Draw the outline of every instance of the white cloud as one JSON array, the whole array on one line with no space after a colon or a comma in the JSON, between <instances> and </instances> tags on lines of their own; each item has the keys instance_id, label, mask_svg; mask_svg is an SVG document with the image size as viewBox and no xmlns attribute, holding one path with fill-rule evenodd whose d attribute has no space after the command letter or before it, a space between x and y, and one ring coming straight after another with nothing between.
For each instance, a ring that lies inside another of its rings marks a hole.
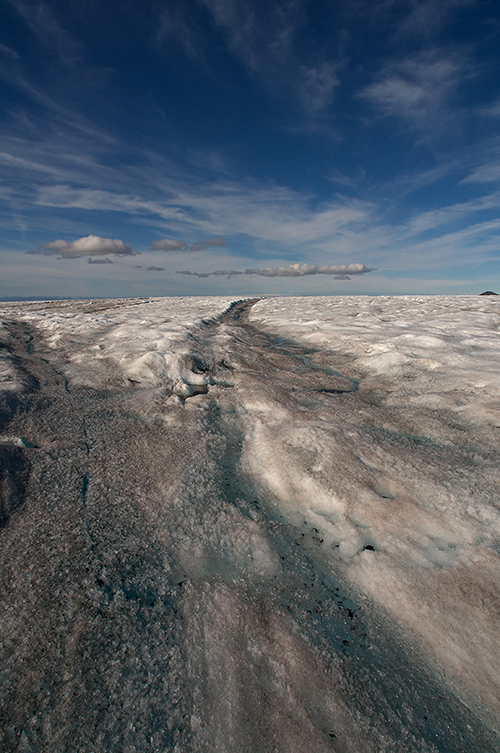
<instances>
[{"instance_id":1,"label":"white cloud","mask_svg":"<svg viewBox=\"0 0 500 753\"><path fill-rule=\"evenodd\" d=\"M250 255L249 260L239 264L253 266L252 256L256 251L267 266L277 267L283 259L328 264L332 261L348 264L352 258L363 259L368 265L383 270L421 270L425 264L431 269L488 261L496 251L495 239L486 239L486 225L476 222L468 233L456 230L484 209L493 212L498 199L489 197L473 202L461 202L429 212L413 211L410 218L400 218L394 223L388 215L387 192L396 193L394 186L382 185L379 192L383 200L370 202L338 196L326 202L319 202L316 197L283 186L248 180L210 179L198 171L177 168L158 154L142 153L142 170L119 175L91 159L75 164L75 175L39 189L37 202L40 207L58 208L61 222L60 232L75 237L86 232L79 214L78 225L66 209L83 209L102 212L119 212L148 229L144 239L145 244L155 237L182 245L171 249L188 251L190 241L173 239L212 238L223 232L233 248ZM225 254L222 259L213 250L209 268L199 268L201 274L217 268L233 268L239 266ZM39 161L50 167L58 164L55 146L45 150ZM40 231L46 232L47 215L43 212L38 219ZM425 185L443 176L442 169L429 177L425 172ZM19 159L28 153L20 145L12 154ZM35 188L41 181L34 171L29 177ZM124 184L131 187L127 193L111 188ZM109 186L108 190L91 187L97 184ZM90 186L84 189L74 188L74 184ZM456 160L451 167L456 172L459 164ZM424 245L419 234L426 232Z\"/></svg>"},{"instance_id":2,"label":"white cloud","mask_svg":"<svg viewBox=\"0 0 500 753\"><path fill-rule=\"evenodd\" d=\"M429 212L415 212L410 220L391 223L382 221L378 206L357 200L339 198L327 204L317 205L312 198L284 187L222 181L209 183L179 180L163 186L163 194L169 196L161 201L146 201L126 195L88 189L81 191L58 185L52 196L52 206L75 207L120 211L138 215L148 227L167 227L181 237L198 233L214 234L222 228L227 236L251 239L253 245L268 259L279 259L291 255L306 262L312 258L317 265L327 264L332 260L348 264L350 259L364 257L368 265L387 270L434 269L489 260L499 252L496 237L488 238L488 232L495 232L488 222L470 223L470 218L481 212L496 211L500 204L499 195L492 194L466 202L461 202ZM187 243L164 237L166 250L190 250ZM219 262L223 272L234 267L227 255ZM199 269L200 274L209 274L211 270Z\"/></svg>"},{"instance_id":3,"label":"white cloud","mask_svg":"<svg viewBox=\"0 0 500 753\"><path fill-rule=\"evenodd\" d=\"M500 193L493 193L462 203L458 203L428 212L423 212L414 217L408 224L407 229L410 236L415 237L424 232L448 226L455 226L475 214L489 210L500 210Z\"/></svg>"},{"instance_id":4,"label":"white cloud","mask_svg":"<svg viewBox=\"0 0 500 753\"><path fill-rule=\"evenodd\" d=\"M247 270L246 273L252 274L257 273L263 276L270 277L300 277L308 275L322 274L333 275L358 275L367 273L373 270L360 263L352 263L348 265L328 265L300 264L296 263L288 266L262 269L259 273L257 270Z\"/></svg>"},{"instance_id":5,"label":"white cloud","mask_svg":"<svg viewBox=\"0 0 500 753\"><path fill-rule=\"evenodd\" d=\"M185 244L173 238L214 238L221 232L229 238L231 246L251 256L240 265L254 266L254 249L269 267L278 267L284 259L327 264L333 261L346 264L353 258L363 259L370 266L392 271L446 268L484 262L498 256L498 243L494 237L487 238L488 224L477 222L467 230L455 231L470 221L471 215L484 209L493 212L497 198L485 197L474 202L462 202L430 212L414 211L412 217L391 221L387 211L387 194L395 195L394 185L380 185L381 202L338 197L320 203L316 197L279 185L248 180L212 179L201 170L176 166L157 153L138 153L141 169L127 168L118 172L102 164L89 138L83 151L80 129L75 137L43 142L27 151L27 139L12 136L4 158L15 173L26 171L19 203L31 208L30 227L47 237L47 228L53 225L53 212L44 212L45 207L58 209L59 234L73 238L88 232L84 214L65 210L80 209L101 212L106 223L105 212L123 213L127 220L145 226L144 242L165 235L162 240ZM201 273L238 266L227 254L220 258L213 248L209 269L199 268ZM431 184L444 174L439 171L429 177L426 172L424 184ZM469 179L485 177L486 165L472 173ZM34 213L32 193L38 191L36 202L42 211ZM17 193L20 182L8 184ZM130 186L126 194L117 187ZM451 167L457 172L458 157ZM419 234L426 232L424 244Z\"/></svg>"},{"instance_id":6,"label":"white cloud","mask_svg":"<svg viewBox=\"0 0 500 753\"><path fill-rule=\"evenodd\" d=\"M231 269L221 270L205 273L192 272L187 270L178 272L178 274L189 275L204 278L212 276L224 276L231 277L237 275L254 275L266 277L301 277L320 274L329 275L333 275L335 279L346 280L350 279L349 275L361 275L375 270L366 267L364 264L354 263L347 265L325 265L303 264L296 263L291 265L272 268L257 269L257 268L240 271Z\"/></svg>"},{"instance_id":7,"label":"white cloud","mask_svg":"<svg viewBox=\"0 0 500 753\"><path fill-rule=\"evenodd\" d=\"M230 278L234 276L244 274L244 272L236 270L230 269L222 269L211 272L203 273L193 272L189 270L178 271L177 274L192 276L200 278L217 277L225 277Z\"/></svg>"},{"instance_id":8,"label":"white cloud","mask_svg":"<svg viewBox=\"0 0 500 753\"><path fill-rule=\"evenodd\" d=\"M324 205L319 209L310 206L309 198L282 186L264 187L256 183L248 184L226 181L203 183L177 181L163 188L170 195L162 201L145 201L133 196L92 189L76 189L62 185L41 189L38 202L45 206L126 212L130 214L157 215L182 234L187 231L212 232L224 228L226 234L243 234L274 243L286 243L294 247L305 246L324 249L329 255L355 223L363 223L368 220L372 207L355 200L346 201L338 200L334 203ZM166 238L151 243L151 250L185 250L184 242ZM187 248L191 250L200 250L208 246L224 246L224 236L216 236Z\"/></svg>"},{"instance_id":9,"label":"white cloud","mask_svg":"<svg viewBox=\"0 0 500 753\"><path fill-rule=\"evenodd\" d=\"M42 254L48 256L60 254L62 258L77 258L83 256L98 256L108 254L123 256L133 255L134 251L130 245L118 239L112 239L104 238L94 235L90 235L70 242L60 239L42 244L36 251L27 252L33 254ZM107 263L93 261L92 263Z\"/></svg>"},{"instance_id":10,"label":"white cloud","mask_svg":"<svg viewBox=\"0 0 500 753\"><path fill-rule=\"evenodd\" d=\"M500 162L491 162L477 167L474 171L461 181L462 184L473 183L483 183L500 182Z\"/></svg>"},{"instance_id":11,"label":"white cloud","mask_svg":"<svg viewBox=\"0 0 500 753\"><path fill-rule=\"evenodd\" d=\"M36 203L45 206L72 208L80 208L92 210L106 210L137 214L156 214L165 219L178 220L186 220L190 217L176 206L169 206L169 201L162 202L147 200L131 195L126 195L103 190L85 189L74 189L66 185L57 185L41 188Z\"/></svg>"}]
</instances>

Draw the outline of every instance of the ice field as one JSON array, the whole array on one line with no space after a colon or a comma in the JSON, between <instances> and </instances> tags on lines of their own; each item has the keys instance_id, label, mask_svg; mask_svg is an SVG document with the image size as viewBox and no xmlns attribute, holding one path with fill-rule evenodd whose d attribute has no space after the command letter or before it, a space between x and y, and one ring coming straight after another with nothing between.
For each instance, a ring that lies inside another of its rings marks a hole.
<instances>
[{"instance_id":1,"label":"ice field","mask_svg":"<svg viewBox=\"0 0 500 753\"><path fill-rule=\"evenodd\" d=\"M159 298L0 304L0 519L1 751L99 753L323 753L491 753L500 750L500 298L472 296L338 297L256 299L236 302L229 298Z\"/></svg>"}]
</instances>

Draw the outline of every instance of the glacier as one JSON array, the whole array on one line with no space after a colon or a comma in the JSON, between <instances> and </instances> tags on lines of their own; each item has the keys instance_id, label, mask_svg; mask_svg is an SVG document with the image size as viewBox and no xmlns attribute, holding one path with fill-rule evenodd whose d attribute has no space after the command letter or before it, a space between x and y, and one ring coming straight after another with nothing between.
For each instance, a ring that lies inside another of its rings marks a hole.
<instances>
[{"instance_id":1,"label":"glacier","mask_svg":"<svg viewBox=\"0 0 500 753\"><path fill-rule=\"evenodd\" d=\"M2 751L34 751L222 753L288 751L483 753L500 749L500 516L499 512L500 306L497 299L469 296L275 297L237 301L230 298L154 298L0 304L1 666Z\"/></svg>"}]
</instances>

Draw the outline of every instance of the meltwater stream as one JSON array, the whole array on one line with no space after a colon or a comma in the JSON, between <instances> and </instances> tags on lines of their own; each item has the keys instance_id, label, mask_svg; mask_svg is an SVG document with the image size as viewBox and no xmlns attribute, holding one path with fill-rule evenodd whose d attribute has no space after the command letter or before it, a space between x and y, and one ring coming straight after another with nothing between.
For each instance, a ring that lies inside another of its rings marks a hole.
<instances>
[{"instance_id":1,"label":"meltwater stream","mask_svg":"<svg viewBox=\"0 0 500 753\"><path fill-rule=\"evenodd\" d=\"M10 325L15 342L11 349L29 384L23 401L3 412L5 436L23 438L0 447L5 452L1 540L2 590L1 747L4 751L234 753L378 752L485 753L498 750L499 740L491 725L431 666L417 644L349 581L347 548L344 542L335 542L306 510L278 498L276 482L259 472L257 441L261 413L271 423L282 409L299 427L328 414L366 411L370 399L359 392L357 380L326 354L262 333L247 322L251 301L234 304L225 314L195 330L196 370L209 374L211 386L188 397L155 389L75 386L64 377L64 359L46 348L35 327ZM379 543L365 533L356 546L367 557ZM314 451L299 447L297 456L306 468L315 465Z\"/></svg>"}]
</instances>

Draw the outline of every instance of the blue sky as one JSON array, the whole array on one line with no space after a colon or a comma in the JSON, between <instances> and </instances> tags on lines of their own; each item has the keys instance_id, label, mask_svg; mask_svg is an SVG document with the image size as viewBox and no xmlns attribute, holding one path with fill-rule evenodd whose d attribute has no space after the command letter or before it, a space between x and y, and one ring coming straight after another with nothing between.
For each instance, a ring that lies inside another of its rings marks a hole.
<instances>
[{"instance_id":1,"label":"blue sky","mask_svg":"<svg viewBox=\"0 0 500 753\"><path fill-rule=\"evenodd\" d=\"M407 293L476 293L500 286L500 7L489 0L187 0L98 0L0 0L1 143L0 297L103 297L107 296Z\"/></svg>"}]
</instances>

